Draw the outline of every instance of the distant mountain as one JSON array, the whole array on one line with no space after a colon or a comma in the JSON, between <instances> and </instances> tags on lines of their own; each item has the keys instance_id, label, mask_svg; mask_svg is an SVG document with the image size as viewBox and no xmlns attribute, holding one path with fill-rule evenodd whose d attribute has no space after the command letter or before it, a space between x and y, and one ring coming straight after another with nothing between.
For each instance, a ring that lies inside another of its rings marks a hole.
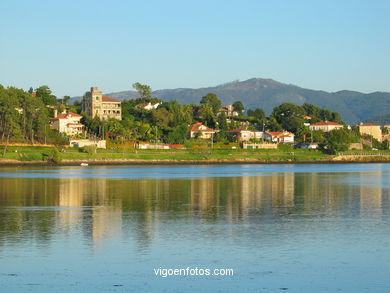
<instances>
[{"instance_id":1,"label":"distant mountain","mask_svg":"<svg viewBox=\"0 0 390 293\"><path fill-rule=\"evenodd\" d=\"M361 121L365 121L370 118L390 113L390 93L384 92L375 92L367 94L353 91L341 91L332 93L324 91L306 89L294 85L281 83L270 79L253 78L245 81L236 81L212 87L194 89L186 88L155 90L152 95L167 101L172 100L176 100L181 103L189 103L198 104L202 96L212 92L217 94L224 104L230 104L238 100L242 101L246 109L262 108L269 114L274 107L284 102L289 102L297 104L309 103L317 105L340 113L345 121L349 123L356 123ZM138 97L136 91L123 91L114 93L107 93L107 95L120 100Z\"/></svg>"},{"instance_id":2,"label":"distant mountain","mask_svg":"<svg viewBox=\"0 0 390 293\"><path fill-rule=\"evenodd\" d=\"M390 113L387 114L382 115L380 115L368 118L365 122L369 122L376 123L382 125L390 125Z\"/></svg>"}]
</instances>

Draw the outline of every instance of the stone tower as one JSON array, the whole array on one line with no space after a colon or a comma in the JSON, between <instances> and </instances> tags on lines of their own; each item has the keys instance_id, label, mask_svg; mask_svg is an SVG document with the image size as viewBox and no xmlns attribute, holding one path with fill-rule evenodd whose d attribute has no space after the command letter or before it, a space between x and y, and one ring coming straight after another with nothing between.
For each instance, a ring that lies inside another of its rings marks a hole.
<instances>
[{"instance_id":1,"label":"stone tower","mask_svg":"<svg viewBox=\"0 0 390 293\"><path fill-rule=\"evenodd\" d=\"M82 103L82 110L89 116L93 118L97 116L101 119L108 119L113 118L121 121L121 103L120 101L103 95L101 91L96 87L91 87L91 90L85 94Z\"/></svg>"},{"instance_id":2,"label":"stone tower","mask_svg":"<svg viewBox=\"0 0 390 293\"><path fill-rule=\"evenodd\" d=\"M101 117L102 101L103 94L102 93L98 88L99 87L91 87L91 91L86 93L83 99L83 103L82 107L83 111L93 118L96 116Z\"/></svg>"}]
</instances>

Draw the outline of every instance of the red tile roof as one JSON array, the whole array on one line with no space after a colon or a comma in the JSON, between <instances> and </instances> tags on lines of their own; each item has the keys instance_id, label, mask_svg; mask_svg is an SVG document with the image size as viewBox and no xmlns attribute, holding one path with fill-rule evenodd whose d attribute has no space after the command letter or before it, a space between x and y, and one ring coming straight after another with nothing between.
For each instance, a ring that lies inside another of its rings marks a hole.
<instances>
[{"instance_id":1,"label":"red tile roof","mask_svg":"<svg viewBox=\"0 0 390 293\"><path fill-rule=\"evenodd\" d=\"M191 125L190 124L189 131L192 132L200 132L198 131L205 132L215 132L215 130L207 127L200 122L196 123L195 123ZM203 128L205 129L200 129L201 126L205 127Z\"/></svg>"},{"instance_id":2,"label":"red tile roof","mask_svg":"<svg viewBox=\"0 0 390 293\"><path fill-rule=\"evenodd\" d=\"M105 102L122 102L120 101L107 96L102 96L102 101Z\"/></svg>"},{"instance_id":3,"label":"red tile roof","mask_svg":"<svg viewBox=\"0 0 390 293\"><path fill-rule=\"evenodd\" d=\"M381 126L379 124L371 123L362 123L358 126Z\"/></svg>"},{"instance_id":4,"label":"red tile roof","mask_svg":"<svg viewBox=\"0 0 390 293\"><path fill-rule=\"evenodd\" d=\"M232 129L234 130L230 130L227 132L233 133L248 132L259 132L255 130L238 129Z\"/></svg>"},{"instance_id":5,"label":"red tile roof","mask_svg":"<svg viewBox=\"0 0 390 293\"><path fill-rule=\"evenodd\" d=\"M268 132L267 130L266 134L268 134L274 136L282 135L284 132Z\"/></svg>"},{"instance_id":6,"label":"red tile roof","mask_svg":"<svg viewBox=\"0 0 390 293\"><path fill-rule=\"evenodd\" d=\"M335 122L329 121L319 121L321 122L314 123L309 126L344 126L340 124Z\"/></svg>"},{"instance_id":7,"label":"red tile roof","mask_svg":"<svg viewBox=\"0 0 390 293\"><path fill-rule=\"evenodd\" d=\"M58 116L53 118L55 119L67 119L69 116L74 117L82 117L81 115L71 112L67 112L69 113L63 113L56 115Z\"/></svg>"},{"instance_id":8,"label":"red tile roof","mask_svg":"<svg viewBox=\"0 0 390 293\"><path fill-rule=\"evenodd\" d=\"M272 136L281 137L290 137L295 135L286 131L283 132L264 132L267 134Z\"/></svg>"}]
</instances>

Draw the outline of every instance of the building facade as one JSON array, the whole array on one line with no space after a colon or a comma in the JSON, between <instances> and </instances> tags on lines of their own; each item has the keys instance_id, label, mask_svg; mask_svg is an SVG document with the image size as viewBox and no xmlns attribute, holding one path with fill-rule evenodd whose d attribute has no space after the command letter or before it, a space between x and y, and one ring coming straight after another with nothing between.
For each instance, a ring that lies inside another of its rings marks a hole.
<instances>
[{"instance_id":1,"label":"building facade","mask_svg":"<svg viewBox=\"0 0 390 293\"><path fill-rule=\"evenodd\" d=\"M91 91L87 92L84 97L82 103L82 111L87 112L85 113L93 118L97 116L102 120L106 120L112 118L119 120L121 120L121 101L112 98L107 96L104 96L100 90L96 87L91 87Z\"/></svg>"},{"instance_id":2,"label":"building facade","mask_svg":"<svg viewBox=\"0 0 390 293\"><path fill-rule=\"evenodd\" d=\"M199 122L191 125L190 124L189 131L189 138L193 138L210 139L217 131L206 126Z\"/></svg>"},{"instance_id":3,"label":"building facade","mask_svg":"<svg viewBox=\"0 0 390 293\"><path fill-rule=\"evenodd\" d=\"M282 131L284 132L265 132L264 135L264 139L270 141L274 143L294 143L294 134L286 131Z\"/></svg>"},{"instance_id":4,"label":"building facade","mask_svg":"<svg viewBox=\"0 0 390 293\"><path fill-rule=\"evenodd\" d=\"M259 131L251 130L235 129L227 131L230 133L236 135L238 141L248 141L252 139L259 140L263 138L263 132Z\"/></svg>"},{"instance_id":5,"label":"building facade","mask_svg":"<svg viewBox=\"0 0 390 293\"><path fill-rule=\"evenodd\" d=\"M80 123L82 116L72 112L65 113L67 112L65 112L58 115L56 110L54 115L55 117L51 119L51 128L56 130L61 133L64 133L71 136L74 135L81 134L83 133L84 125Z\"/></svg>"},{"instance_id":6,"label":"building facade","mask_svg":"<svg viewBox=\"0 0 390 293\"><path fill-rule=\"evenodd\" d=\"M238 115L240 114L236 111L234 109L233 105L226 105L222 107L221 107L218 112L218 114L225 113L226 117L240 116Z\"/></svg>"},{"instance_id":7,"label":"building facade","mask_svg":"<svg viewBox=\"0 0 390 293\"><path fill-rule=\"evenodd\" d=\"M362 135L369 135L380 142L382 142L382 133L381 126L377 124L371 123L360 123L359 128L359 133Z\"/></svg>"}]
</instances>

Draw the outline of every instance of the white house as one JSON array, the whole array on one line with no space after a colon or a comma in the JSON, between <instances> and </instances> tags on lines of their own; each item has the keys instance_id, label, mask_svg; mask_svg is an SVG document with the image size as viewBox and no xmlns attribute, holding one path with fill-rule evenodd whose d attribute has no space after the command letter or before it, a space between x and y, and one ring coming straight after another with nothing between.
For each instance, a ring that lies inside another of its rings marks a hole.
<instances>
[{"instance_id":1,"label":"white house","mask_svg":"<svg viewBox=\"0 0 390 293\"><path fill-rule=\"evenodd\" d=\"M229 133L235 134L237 136L237 140L240 141L249 141L250 139L254 139L259 140L263 138L263 132L259 131L252 130L234 129L233 130L229 130Z\"/></svg>"},{"instance_id":2,"label":"white house","mask_svg":"<svg viewBox=\"0 0 390 293\"><path fill-rule=\"evenodd\" d=\"M268 131L264 133L264 139L268 140L275 143L294 143L294 134L287 131L279 132L268 132Z\"/></svg>"},{"instance_id":3,"label":"white house","mask_svg":"<svg viewBox=\"0 0 390 293\"><path fill-rule=\"evenodd\" d=\"M137 105L137 107L142 108L146 110L154 110L158 108L158 106L162 104L163 103L159 102L154 103L148 102L149 103L145 103Z\"/></svg>"},{"instance_id":4,"label":"white house","mask_svg":"<svg viewBox=\"0 0 390 293\"><path fill-rule=\"evenodd\" d=\"M55 117L51 119L51 128L56 130L60 132L60 133L64 133L68 135L74 135L81 134L83 131L84 125L80 123L82 116L72 112L67 112L69 113L64 112L58 115L57 116L56 111L54 111L55 115Z\"/></svg>"},{"instance_id":5,"label":"white house","mask_svg":"<svg viewBox=\"0 0 390 293\"><path fill-rule=\"evenodd\" d=\"M199 122L191 125L190 124L189 131L189 137L191 138L195 138L210 139L217 131L206 126Z\"/></svg>"}]
</instances>

